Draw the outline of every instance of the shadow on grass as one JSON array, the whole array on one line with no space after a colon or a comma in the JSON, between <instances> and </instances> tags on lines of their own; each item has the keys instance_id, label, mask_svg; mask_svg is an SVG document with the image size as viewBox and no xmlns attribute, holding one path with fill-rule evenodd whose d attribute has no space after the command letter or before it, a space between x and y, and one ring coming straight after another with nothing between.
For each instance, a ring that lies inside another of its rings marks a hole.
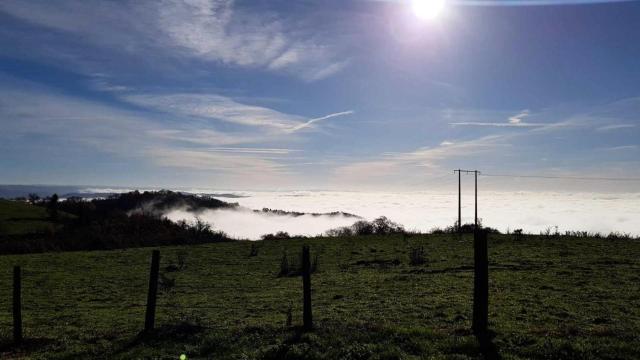
<instances>
[{"instance_id":1,"label":"shadow on grass","mask_svg":"<svg viewBox=\"0 0 640 360\"><path fill-rule=\"evenodd\" d=\"M24 338L20 344L14 344L13 340L8 339L4 339L0 340L0 358L12 358L14 357L19 358L28 353L39 350L48 346L56 342L54 339L42 338Z\"/></svg>"},{"instance_id":2,"label":"shadow on grass","mask_svg":"<svg viewBox=\"0 0 640 360\"><path fill-rule=\"evenodd\" d=\"M496 333L490 330L485 333L476 335L476 338L479 344L481 352L486 360L501 360L502 358L499 353L497 345L493 341L496 335Z\"/></svg>"},{"instance_id":3,"label":"shadow on grass","mask_svg":"<svg viewBox=\"0 0 640 360\"><path fill-rule=\"evenodd\" d=\"M188 321L182 321L175 324L169 324L163 325L151 331L143 331L130 341L126 343L120 348L114 352L114 355L125 353L139 346L153 346L166 344L167 342L176 343L191 343L203 333L206 329L204 326Z\"/></svg>"},{"instance_id":4,"label":"shadow on grass","mask_svg":"<svg viewBox=\"0 0 640 360\"><path fill-rule=\"evenodd\" d=\"M105 353L99 353L103 357L117 359L140 358L162 358L167 354L187 353L188 358L234 358L241 356L251 359L273 360L278 359L300 360L357 359L392 359L442 357L500 359L497 347L492 343L493 336L478 339L467 329L433 329L421 327L398 327L388 323L366 322L345 323L334 321L327 322L317 321L313 331L305 331L299 326L290 327L264 325L233 328L212 328L193 322L183 321L175 324L163 325L150 332L142 332L127 341L119 341ZM2 357L18 357L47 348L53 340L47 339L26 340L22 347L13 350L10 344L2 343ZM81 353L66 354L55 358L62 359L94 358L100 351L94 348Z\"/></svg>"}]
</instances>

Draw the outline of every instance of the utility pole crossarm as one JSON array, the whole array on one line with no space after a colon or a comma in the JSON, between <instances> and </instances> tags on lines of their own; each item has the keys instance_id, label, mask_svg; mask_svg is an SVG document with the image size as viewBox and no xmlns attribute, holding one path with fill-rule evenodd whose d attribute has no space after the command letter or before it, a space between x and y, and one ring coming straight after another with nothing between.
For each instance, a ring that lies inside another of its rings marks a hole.
<instances>
[{"instance_id":1,"label":"utility pole crossarm","mask_svg":"<svg viewBox=\"0 0 640 360\"><path fill-rule=\"evenodd\" d=\"M459 170L454 170L454 173L458 172L463 173L474 173L481 174L481 172L477 170L471 170L457 169Z\"/></svg>"}]
</instances>

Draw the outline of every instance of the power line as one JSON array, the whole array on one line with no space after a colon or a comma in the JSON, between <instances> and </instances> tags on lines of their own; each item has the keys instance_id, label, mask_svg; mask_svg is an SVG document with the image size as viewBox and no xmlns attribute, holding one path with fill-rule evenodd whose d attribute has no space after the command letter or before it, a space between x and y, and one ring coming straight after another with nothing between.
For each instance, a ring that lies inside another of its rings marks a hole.
<instances>
[{"instance_id":1,"label":"power line","mask_svg":"<svg viewBox=\"0 0 640 360\"><path fill-rule=\"evenodd\" d=\"M621 181L636 182L640 182L640 178L625 178L603 177L589 177L567 176L557 176L535 175L528 175L506 174L491 174L481 173L480 176L497 177L527 178L553 179L581 180L592 181Z\"/></svg>"}]
</instances>

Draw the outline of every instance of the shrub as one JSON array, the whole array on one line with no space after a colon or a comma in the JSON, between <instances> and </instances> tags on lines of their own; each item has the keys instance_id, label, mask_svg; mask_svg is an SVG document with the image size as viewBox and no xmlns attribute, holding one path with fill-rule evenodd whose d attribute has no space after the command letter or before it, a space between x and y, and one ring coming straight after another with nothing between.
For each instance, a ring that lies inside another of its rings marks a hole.
<instances>
[{"instance_id":1,"label":"shrub","mask_svg":"<svg viewBox=\"0 0 640 360\"><path fill-rule=\"evenodd\" d=\"M290 239L291 237L288 232L280 231L274 234L265 234L261 236L262 241L263 240L277 240Z\"/></svg>"},{"instance_id":2,"label":"shrub","mask_svg":"<svg viewBox=\"0 0 640 360\"><path fill-rule=\"evenodd\" d=\"M384 235L405 233L405 230L403 226L392 221L385 216L381 216L370 222L363 220L359 220L349 227L341 227L329 230L325 234L330 237L352 236L371 235Z\"/></svg>"},{"instance_id":3,"label":"shrub","mask_svg":"<svg viewBox=\"0 0 640 360\"><path fill-rule=\"evenodd\" d=\"M517 240L521 240L523 235L523 230L521 229L516 229L513 231L514 239Z\"/></svg>"},{"instance_id":4,"label":"shrub","mask_svg":"<svg viewBox=\"0 0 640 360\"><path fill-rule=\"evenodd\" d=\"M160 273L158 281L158 287L161 292L166 293L170 291L174 288L175 284L175 279L167 277L164 273Z\"/></svg>"},{"instance_id":5,"label":"shrub","mask_svg":"<svg viewBox=\"0 0 640 360\"><path fill-rule=\"evenodd\" d=\"M252 242L250 249L249 257L254 257L258 255L258 249L254 242L253 244Z\"/></svg>"},{"instance_id":6,"label":"shrub","mask_svg":"<svg viewBox=\"0 0 640 360\"><path fill-rule=\"evenodd\" d=\"M337 228L331 229L325 232L326 236L333 237L343 237L354 236L354 234L351 228L352 227L341 227Z\"/></svg>"},{"instance_id":7,"label":"shrub","mask_svg":"<svg viewBox=\"0 0 640 360\"><path fill-rule=\"evenodd\" d=\"M353 233L356 235L370 235L374 234L374 229L375 229L373 224L364 220L360 220L360 221L355 222L352 226Z\"/></svg>"},{"instance_id":8,"label":"shrub","mask_svg":"<svg viewBox=\"0 0 640 360\"><path fill-rule=\"evenodd\" d=\"M415 266L422 265L426 263L427 262L426 257L426 253L423 246L418 248L412 248L409 255L410 261L410 265Z\"/></svg>"},{"instance_id":9,"label":"shrub","mask_svg":"<svg viewBox=\"0 0 640 360\"><path fill-rule=\"evenodd\" d=\"M458 220L452 225L445 228L446 229L435 228L430 232L433 234L455 234L459 232L459 231L464 234L473 234L476 229L476 225L473 223L469 223L463 224L458 230ZM491 234L500 234L500 231L494 228L488 227L482 225L482 220L478 218L478 228L487 232Z\"/></svg>"},{"instance_id":10,"label":"shrub","mask_svg":"<svg viewBox=\"0 0 640 360\"><path fill-rule=\"evenodd\" d=\"M404 229L402 225L393 222L386 217L382 216L372 221L373 229L375 234L392 234L403 233Z\"/></svg>"},{"instance_id":11,"label":"shrub","mask_svg":"<svg viewBox=\"0 0 640 360\"><path fill-rule=\"evenodd\" d=\"M186 267L186 253L184 252L179 252L177 256L178 269L180 270L184 270Z\"/></svg>"}]
</instances>

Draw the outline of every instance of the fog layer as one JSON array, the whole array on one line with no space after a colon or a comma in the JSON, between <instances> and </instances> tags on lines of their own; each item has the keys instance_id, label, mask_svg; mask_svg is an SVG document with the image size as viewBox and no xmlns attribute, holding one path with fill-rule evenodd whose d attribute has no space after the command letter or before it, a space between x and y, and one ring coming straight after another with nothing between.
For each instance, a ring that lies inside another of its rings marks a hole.
<instances>
[{"instance_id":1,"label":"fog layer","mask_svg":"<svg viewBox=\"0 0 640 360\"><path fill-rule=\"evenodd\" d=\"M502 231L521 228L528 232L538 233L549 227L558 226L560 231L577 230L607 233L615 231L640 235L640 193L625 194L528 192L481 192L478 201L479 216L485 225L497 228ZM359 215L369 220L383 215L411 230L428 231L435 227L450 226L457 218L457 193L417 192L390 193L370 192L298 191L294 192L226 192L244 196L233 199L242 206L251 209L271 208L291 211L325 213L336 211L343 211ZM306 216L297 217L258 213L250 211L216 210L200 214L201 218L213 224L214 228L222 230L235 237L257 239L262 234L285 230L291 234L315 235L335 227L349 225L358 219L322 216L318 217ZM463 193L463 222L473 222L473 193ZM181 211L172 211L166 215L173 220L184 219L193 220L195 215Z\"/></svg>"},{"instance_id":2,"label":"fog layer","mask_svg":"<svg viewBox=\"0 0 640 360\"><path fill-rule=\"evenodd\" d=\"M311 215L294 216L257 212L244 208L228 209L208 210L196 213L178 209L169 212L164 215L173 221L184 220L191 222L198 218L212 225L214 229L223 231L233 238L257 240L261 235L285 231L292 235L300 235L311 236L320 235L329 229L353 224L358 218L339 215L334 216L324 215L315 216Z\"/></svg>"}]
</instances>

